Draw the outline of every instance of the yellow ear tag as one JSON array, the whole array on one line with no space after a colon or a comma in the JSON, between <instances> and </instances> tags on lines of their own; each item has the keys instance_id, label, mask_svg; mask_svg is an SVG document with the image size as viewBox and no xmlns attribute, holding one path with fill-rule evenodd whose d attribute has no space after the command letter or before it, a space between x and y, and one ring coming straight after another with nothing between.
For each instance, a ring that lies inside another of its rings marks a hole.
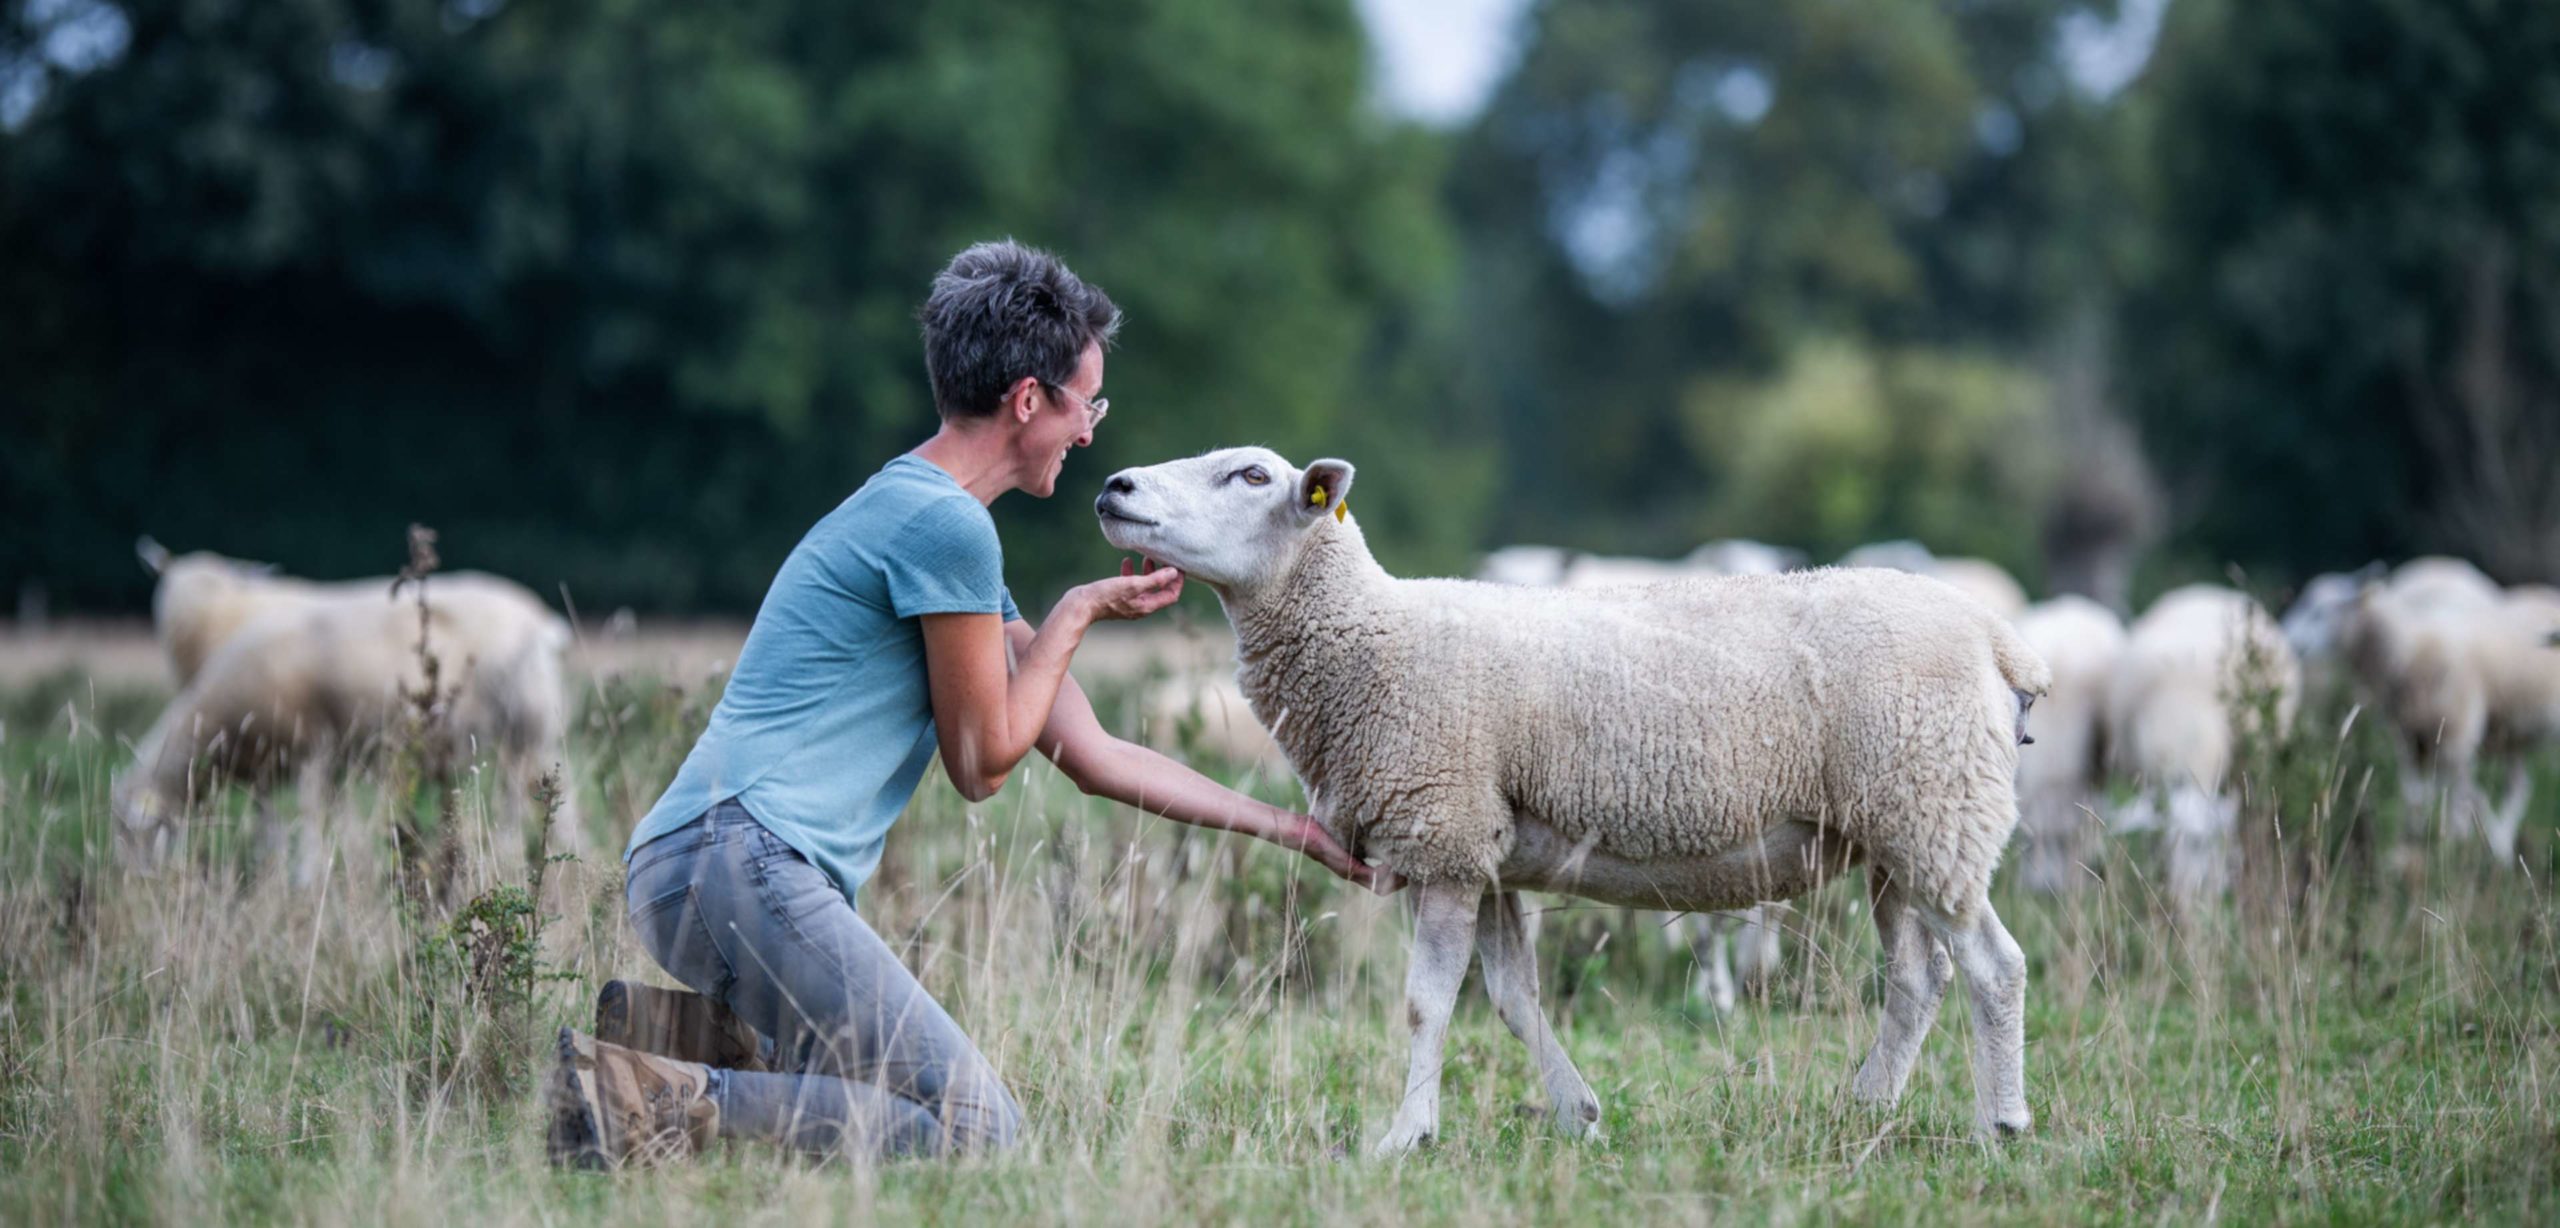
<instances>
[{"instance_id":1,"label":"yellow ear tag","mask_svg":"<svg viewBox=\"0 0 2560 1228\"><path fill-rule=\"evenodd\" d=\"M1312 487L1310 499L1311 505L1322 506L1326 503L1327 492L1322 486Z\"/></svg>"},{"instance_id":2,"label":"yellow ear tag","mask_svg":"<svg viewBox=\"0 0 2560 1228\"><path fill-rule=\"evenodd\" d=\"M1347 498L1335 502L1334 507L1334 517L1338 523L1343 522L1347 514Z\"/></svg>"}]
</instances>

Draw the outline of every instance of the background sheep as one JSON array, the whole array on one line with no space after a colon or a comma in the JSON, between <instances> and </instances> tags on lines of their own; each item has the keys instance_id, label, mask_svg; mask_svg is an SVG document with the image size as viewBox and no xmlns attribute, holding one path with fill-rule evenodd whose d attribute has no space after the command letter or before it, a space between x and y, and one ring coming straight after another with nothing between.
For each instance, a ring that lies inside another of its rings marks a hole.
<instances>
[{"instance_id":1,"label":"background sheep","mask_svg":"<svg viewBox=\"0 0 2560 1228\"><path fill-rule=\"evenodd\" d=\"M2052 671L2051 691L2032 711L2027 728L2036 741L2034 749L2020 757L2017 782L2021 811L2021 879L2034 890L2050 892L2068 889L2084 880L2084 865L2094 860L2098 826L2093 818L2103 782L2102 721L2109 683L2127 641L2124 625L2114 612L2087 597L2063 596L2030 607L2015 622L2021 637L2043 658Z\"/></svg>"},{"instance_id":2,"label":"background sheep","mask_svg":"<svg viewBox=\"0 0 2560 1228\"><path fill-rule=\"evenodd\" d=\"M1257 722L1231 671L1184 671L1147 683L1140 693L1140 719L1147 744L1169 753L1209 752L1237 764L1285 770L1286 760L1270 734Z\"/></svg>"},{"instance_id":3,"label":"background sheep","mask_svg":"<svg viewBox=\"0 0 2560 1228\"><path fill-rule=\"evenodd\" d=\"M287 581L213 555L163 560L164 592L173 592L163 639L180 669L179 651L204 653L159 719L137 745L136 761L113 787L120 845L142 866L154 865L175 834L173 825L220 780L270 787L302 764L334 767L348 756L372 753L403 730L409 707L403 693L422 693L427 683L418 654L419 612L414 599L393 600L388 580L324 584ZM460 584L439 575L428 580L428 649L439 663L440 715L427 726L421 751L456 765L493 752L500 777L498 811L508 848L519 847L533 781L561 758L566 718L561 658L571 638L568 625L518 586L489 576L470 577ZM583 846L574 806L562 798L552 847L573 852ZM317 868L306 856L297 874Z\"/></svg>"},{"instance_id":4,"label":"background sheep","mask_svg":"<svg viewBox=\"0 0 2560 1228\"><path fill-rule=\"evenodd\" d=\"M311 581L281 574L273 564L244 561L201 550L176 556L147 535L137 541L137 556L157 578L152 601L154 630L180 687L188 684L215 651L255 618L269 613L307 609L332 602L384 603L391 602L394 577L384 576L342 581ZM552 622L565 645L570 629L533 592L506 578L473 571L438 571L431 583L437 595L475 592L499 605L513 605L508 617Z\"/></svg>"},{"instance_id":5,"label":"background sheep","mask_svg":"<svg viewBox=\"0 0 2560 1228\"><path fill-rule=\"evenodd\" d=\"M1349 463L1320 460L1301 473L1269 449L1241 448L1114 474L1096 508L1111 544L1173 564L1213 588L1237 630L1243 690L1304 781L1318 819L1373 862L1408 877L1416 924L1407 993L1413 1044L1405 1098L1377 1150L1401 1153L1437 1132L1440 1063L1451 1008L1474 947L1499 1014L1538 1059L1557 1124L1578 1135L1596 1128L1598 1103L1550 1031L1540 1008L1515 891L1550 890L1641 908L1725 909L1803 893L1851 863L1866 862L1890 983L1879 1037L1852 1090L1869 1103L1897 1100L1948 981L1948 956L1965 971L1975 1006L1977 1125L1988 1133L2024 1130L2023 955L1992 909L1986 891L2017 816L2013 782L2026 700L2047 687L2046 667L2002 619L1936 580L1848 569L1684 582L1621 591L1572 592L1388 577L1339 505L1354 477Z\"/></svg>"},{"instance_id":6,"label":"background sheep","mask_svg":"<svg viewBox=\"0 0 2560 1228\"><path fill-rule=\"evenodd\" d=\"M2150 794L2123 816L2127 830L2166 823L2168 871L2173 897L2191 901L2227 888L2229 847L2238 804L2224 792L2241 734L2278 733L2290 726L2300 691L2300 669L2281 631L2256 603L2237 590L2194 584L2163 595L2133 624L2108 686L2106 727L2111 757L2120 770L2141 782ZM2260 730L2254 697L2272 691L2275 730Z\"/></svg>"},{"instance_id":7,"label":"background sheep","mask_svg":"<svg viewBox=\"0 0 2560 1228\"><path fill-rule=\"evenodd\" d=\"M2004 619L2015 619L2028 605L2023 587L2001 566L1979 558L1937 556L1919 542L1905 540L1862 545L1845 554L1837 564L1842 567L1884 568L1931 576L1946 582L1978 600Z\"/></svg>"},{"instance_id":8,"label":"background sheep","mask_svg":"<svg viewBox=\"0 0 2560 1228\"><path fill-rule=\"evenodd\" d=\"M2560 608L2548 589L2527 588L2508 593L2459 560L2421 559L2402 566L2385 583L2366 585L2345 618L2341 644L2360 684L2393 729L2400 759L2403 800L2414 825L2438 820L2448 835L2480 834L2499 862L2511 861L2532 787L2526 752L2560 735L2560 656L2549 648L2549 631ZM2492 807L2476 776L2483 758L2505 762L2507 781L2501 800Z\"/></svg>"}]
</instances>

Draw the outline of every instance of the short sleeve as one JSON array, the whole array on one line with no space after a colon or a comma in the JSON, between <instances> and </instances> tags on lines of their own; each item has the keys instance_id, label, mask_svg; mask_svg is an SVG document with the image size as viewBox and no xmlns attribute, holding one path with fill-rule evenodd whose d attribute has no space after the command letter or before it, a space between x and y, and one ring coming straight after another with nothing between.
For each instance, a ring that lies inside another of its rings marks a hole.
<instances>
[{"instance_id":1,"label":"short sleeve","mask_svg":"<svg viewBox=\"0 0 2560 1228\"><path fill-rule=\"evenodd\" d=\"M1019 620L1022 616L1011 594L1008 585L1001 590L1002 610L1002 621L1008 623Z\"/></svg>"},{"instance_id":2,"label":"short sleeve","mask_svg":"<svg viewBox=\"0 0 2560 1228\"><path fill-rule=\"evenodd\" d=\"M894 614L901 619L936 613L1010 613L1011 603L1002 579L1001 550L993 524L983 508L967 498L937 499L918 510L881 550L882 569Z\"/></svg>"}]
</instances>

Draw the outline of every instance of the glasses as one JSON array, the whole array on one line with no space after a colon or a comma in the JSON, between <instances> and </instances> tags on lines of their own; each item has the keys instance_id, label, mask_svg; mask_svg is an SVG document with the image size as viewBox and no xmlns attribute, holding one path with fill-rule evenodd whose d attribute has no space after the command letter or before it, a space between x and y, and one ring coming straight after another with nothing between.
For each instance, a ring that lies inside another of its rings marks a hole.
<instances>
[{"instance_id":1,"label":"glasses","mask_svg":"<svg viewBox=\"0 0 2560 1228\"><path fill-rule=\"evenodd\" d=\"M1108 415L1110 402L1109 397L1097 397L1089 400L1060 385L1043 381L1044 387L1077 403L1087 412L1089 428L1100 423Z\"/></svg>"}]
</instances>

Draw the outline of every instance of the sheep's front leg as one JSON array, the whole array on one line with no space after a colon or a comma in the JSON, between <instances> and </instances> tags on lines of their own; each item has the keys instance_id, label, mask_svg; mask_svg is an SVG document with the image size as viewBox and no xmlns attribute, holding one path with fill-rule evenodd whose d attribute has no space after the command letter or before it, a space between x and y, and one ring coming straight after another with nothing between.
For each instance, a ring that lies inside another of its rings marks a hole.
<instances>
[{"instance_id":1,"label":"sheep's front leg","mask_svg":"<svg viewBox=\"0 0 2560 1228\"><path fill-rule=\"evenodd\" d=\"M1374 1154L1383 1157L1405 1154L1437 1133L1440 1085L1447 1029L1456 997L1468 965L1479 897L1483 890L1480 884L1433 883L1410 886L1414 915L1414 931L1407 985L1407 1019L1412 1032L1410 1064L1404 1098L1388 1131L1375 1146Z\"/></svg>"},{"instance_id":2,"label":"sheep's front leg","mask_svg":"<svg viewBox=\"0 0 2560 1228\"><path fill-rule=\"evenodd\" d=\"M1476 940L1488 993L1501 1019L1532 1054L1550 1100L1553 1124L1561 1132L1576 1139L1596 1138L1600 1111L1596 1098L1555 1037L1539 1003L1536 956L1528 943L1518 893L1498 891L1483 895L1477 921Z\"/></svg>"}]
</instances>

